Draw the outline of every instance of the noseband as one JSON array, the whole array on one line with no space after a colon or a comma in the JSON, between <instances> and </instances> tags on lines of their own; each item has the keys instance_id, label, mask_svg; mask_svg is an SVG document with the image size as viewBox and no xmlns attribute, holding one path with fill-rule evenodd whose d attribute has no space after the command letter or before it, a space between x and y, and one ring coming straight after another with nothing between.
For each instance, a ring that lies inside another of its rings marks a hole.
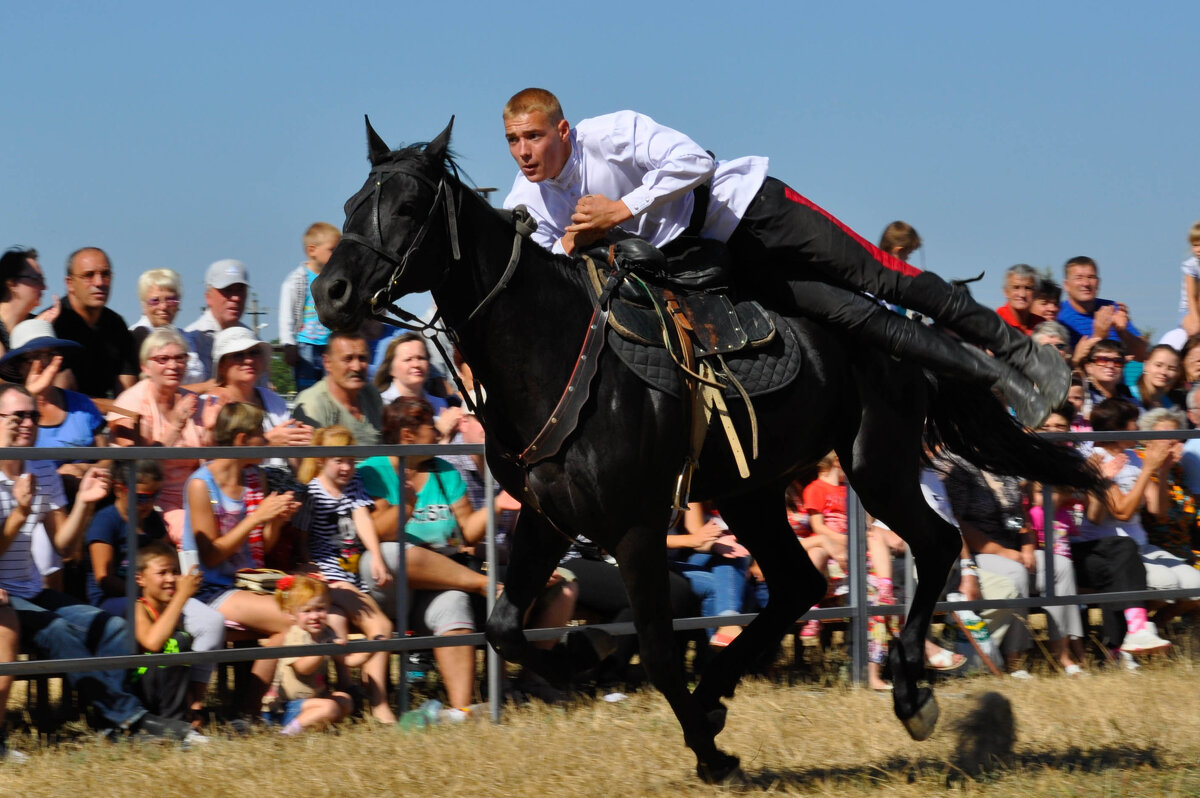
<instances>
[{"instance_id":1,"label":"noseband","mask_svg":"<svg viewBox=\"0 0 1200 798\"><path fill-rule=\"evenodd\" d=\"M370 226L372 239L344 229L342 239L365 247L394 267L387 282L369 300L371 317L381 318L386 310L412 322L421 323L421 319L394 305L392 293L403 277L411 258L418 250L441 208L444 212L452 257L456 262L461 258L458 236L456 208L452 190L445 176L435 185L431 179L405 162L374 167L369 175L370 186L351 201L354 205L346 212L347 224L361 205L371 198L372 203ZM397 174L403 174L435 190L435 196L428 215L402 257L398 258L384 247L380 214L380 198L383 185Z\"/></svg>"}]
</instances>

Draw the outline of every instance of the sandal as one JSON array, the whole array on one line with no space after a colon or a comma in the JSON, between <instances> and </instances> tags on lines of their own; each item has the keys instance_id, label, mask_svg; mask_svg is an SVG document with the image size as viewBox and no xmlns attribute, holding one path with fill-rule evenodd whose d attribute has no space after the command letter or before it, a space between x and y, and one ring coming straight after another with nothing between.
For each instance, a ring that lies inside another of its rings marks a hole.
<instances>
[{"instance_id":1,"label":"sandal","mask_svg":"<svg viewBox=\"0 0 1200 798\"><path fill-rule=\"evenodd\" d=\"M926 666L937 671L951 671L959 669L967 663L967 658L961 654L938 647L936 653L931 655L926 655Z\"/></svg>"},{"instance_id":2,"label":"sandal","mask_svg":"<svg viewBox=\"0 0 1200 798\"><path fill-rule=\"evenodd\" d=\"M734 627L720 627L713 635L709 641L710 646L717 648L723 648L727 646L742 633L741 627Z\"/></svg>"}]
</instances>

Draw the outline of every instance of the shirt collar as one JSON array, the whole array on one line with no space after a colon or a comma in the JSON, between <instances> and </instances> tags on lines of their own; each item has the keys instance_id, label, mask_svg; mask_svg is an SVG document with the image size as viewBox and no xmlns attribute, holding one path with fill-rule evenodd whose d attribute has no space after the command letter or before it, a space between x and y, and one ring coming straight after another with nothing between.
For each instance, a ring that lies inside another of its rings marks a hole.
<instances>
[{"instance_id":1,"label":"shirt collar","mask_svg":"<svg viewBox=\"0 0 1200 798\"><path fill-rule=\"evenodd\" d=\"M571 153L558 176L547 181L557 188L564 189L577 181L579 176L581 160L577 138L577 131L573 127L570 134Z\"/></svg>"}]
</instances>

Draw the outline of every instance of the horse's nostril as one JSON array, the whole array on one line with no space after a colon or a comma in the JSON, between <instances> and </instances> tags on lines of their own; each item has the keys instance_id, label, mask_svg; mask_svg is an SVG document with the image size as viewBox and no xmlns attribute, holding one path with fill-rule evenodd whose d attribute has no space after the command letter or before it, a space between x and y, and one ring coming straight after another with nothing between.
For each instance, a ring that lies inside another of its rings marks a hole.
<instances>
[{"instance_id":1,"label":"horse's nostril","mask_svg":"<svg viewBox=\"0 0 1200 798\"><path fill-rule=\"evenodd\" d=\"M327 295L328 299L336 303L341 304L346 301L349 291L350 286L349 281L343 279L339 279L327 284Z\"/></svg>"}]
</instances>

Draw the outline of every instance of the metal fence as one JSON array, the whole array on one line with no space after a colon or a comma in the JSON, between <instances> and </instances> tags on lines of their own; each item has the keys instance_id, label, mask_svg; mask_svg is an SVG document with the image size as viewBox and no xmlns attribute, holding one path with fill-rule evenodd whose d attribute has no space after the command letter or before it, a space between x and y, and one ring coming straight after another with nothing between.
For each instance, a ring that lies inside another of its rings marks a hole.
<instances>
[{"instance_id":1,"label":"metal fence","mask_svg":"<svg viewBox=\"0 0 1200 798\"><path fill-rule=\"evenodd\" d=\"M483 632L466 635L405 637L403 628L408 609L404 535L397 529L398 553L396 561L388 563L396 580L396 630L392 639L352 641L345 643L162 654L140 654L132 631L136 604L129 601L126 619L129 628L130 654L126 656L24 661L0 664L0 675L30 675L215 662L237 662L318 654L331 655L384 651L398 653L448 646L486 646ZM869 605L867 599L866 528L864 509L852 489L848 490L848 534L849 590L847 606L811 609L801 620L848 619L852 682L859 684L865 679L868 617L872 615L904 615L904 605ZM1200 595L1198 590L1156 590L1064 596L1054 595L1054 556L1046 556L1046 594L1027 598L938 603L938 611L977 610L997 608L1013 609L1074 604L1097 604L1187 598ZM407 445L286 447L286 456L293 458L343 456L364 457L432 454L482 454L482 444L441 444L430 446ZM199 459L230 456L229 447L129 447L105 449L102 457L116 461L114 468L127 468L129 486L136 485L135 460ZM1151 432L1045 433L1045 440L1074 442L1200 438L1200 430ZM129 491L126 516L127 596L137 596L134 562L137 546L136 491ZM8 448L3 451L4 460L48 459L74 461L90 451L77 448ZM500 659L490 648L486 651L489 709L492 720L499 721L502 695ZM675 630L689 630L750 623L757 615L749 613L736 616L680 618L673 621ZM270 458L282 455L279 446L238 447L238 458ZM489 513L486 540L487 561L496 563L495 516ZM395 685L397 706L401 712L407 710L408 692L403 665ZM526 630L530 640L556 639L575 627ZM592 626L615 635L634 634L632 622ZM496 591L496 569L489 569L487 610L491 612ZM1045 518L1054 517L1053 498L1048 486L1044 496ZM1044 550L1052 553L1054 541L1053 524L1046 524ZM485 495L493 495L492 475L484 466ZM908 568L904 595L912 596L912 567ZM400 472L401 491L405 480Z\"/></svg>"}]
</instances>

